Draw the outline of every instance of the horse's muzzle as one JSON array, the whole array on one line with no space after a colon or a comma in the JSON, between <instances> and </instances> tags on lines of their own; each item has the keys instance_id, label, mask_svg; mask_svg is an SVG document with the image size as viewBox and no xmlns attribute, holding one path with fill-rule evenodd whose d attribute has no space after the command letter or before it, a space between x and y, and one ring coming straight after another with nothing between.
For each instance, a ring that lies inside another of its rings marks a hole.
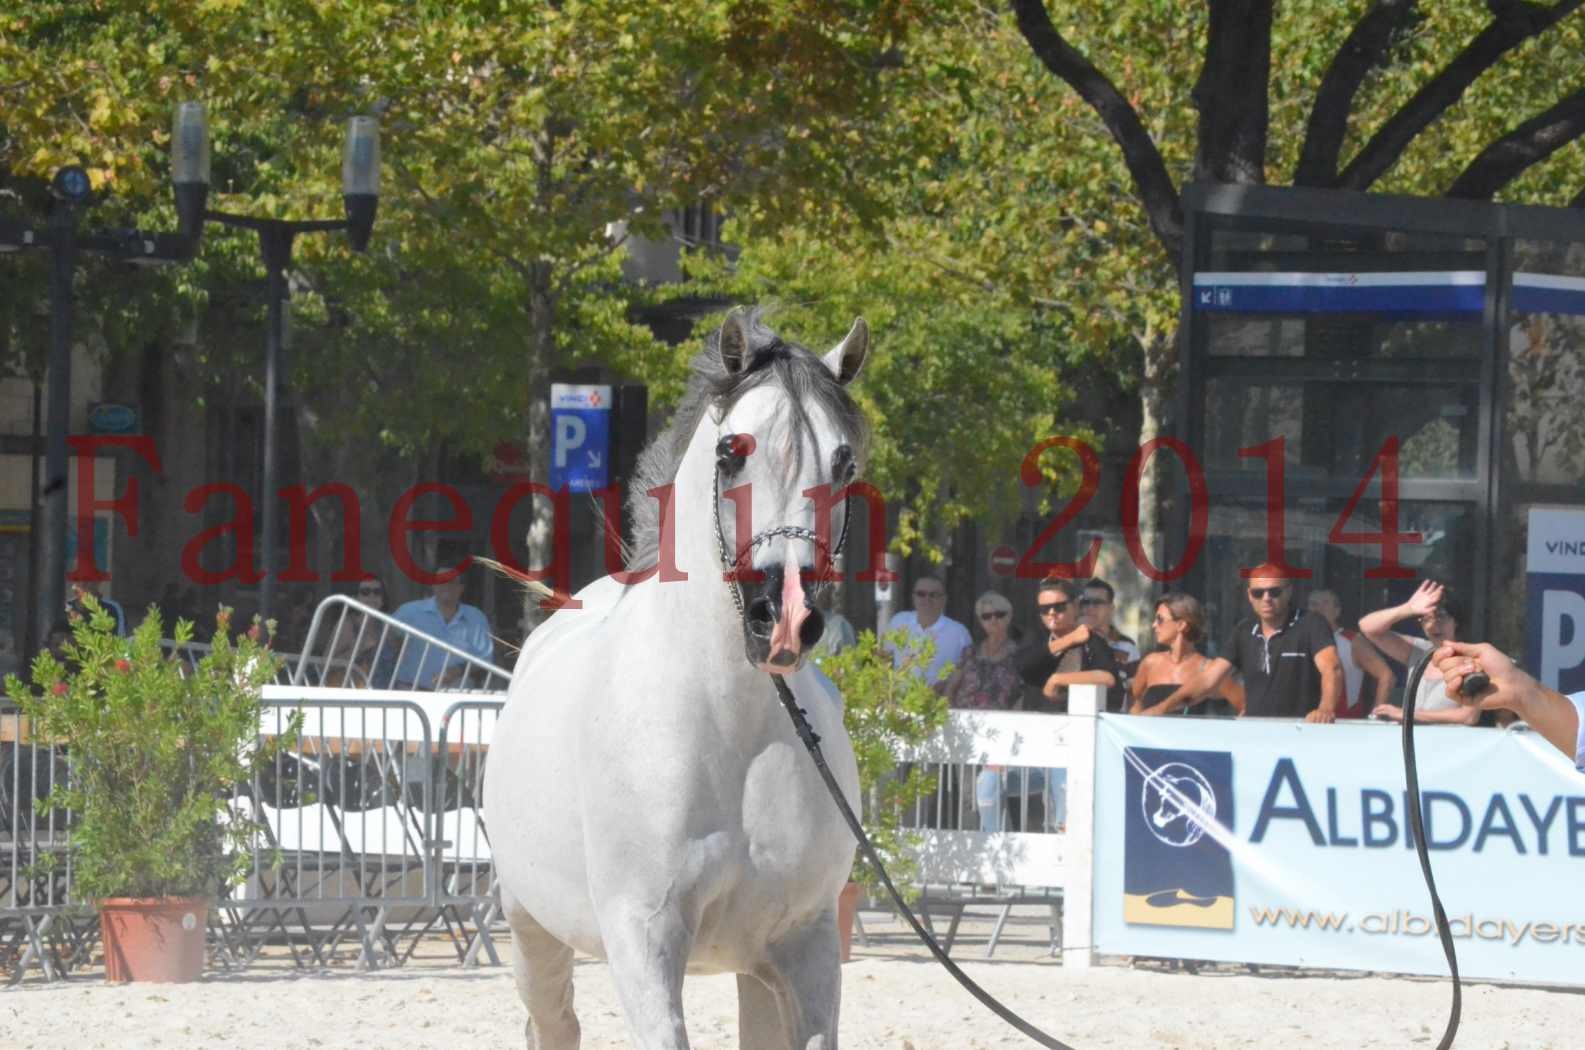
<instances>
[{"instance_id":1,"label":"horse's muzzle","mask_svg":"<svg viewBox=\"0 0 1585 1050\"><path fill-rule=\"evenodd\" d=\"M765 580L754 588L747 604L745 623L745 655L750 663L760 669L773 673L789 673L800 665L805 651L820 639L824 628L824 615L810 605L802 584L802 571L794 562L790 577L784 566L764 569Z\"/></svg>"}]
</instances>

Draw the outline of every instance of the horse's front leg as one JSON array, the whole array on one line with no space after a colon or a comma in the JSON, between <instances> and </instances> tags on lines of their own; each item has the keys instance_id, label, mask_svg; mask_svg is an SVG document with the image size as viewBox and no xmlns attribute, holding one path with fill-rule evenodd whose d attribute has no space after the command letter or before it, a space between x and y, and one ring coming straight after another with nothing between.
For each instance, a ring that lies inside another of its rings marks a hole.
<instances>
[{"instance_id":1,"label":"horse's front leg","mask_svg":"<svg viewBox=\"0 0 1585 1050\"><path fill-rule=\"evenodd\" d=\"M805 926L790 933L769 947L766 965L755 973L772 992L781 1005L781 1021L792 1037L782 1043L794 1050L836 1050L840 997L840 951L834 905ZM740 980L740 1011L745 1007Z\"/></svg>"},{"instance_id":2,"label":"horse's front leg","mask_svg":"<svg viewBox=\"0 0 1585 1050\"><path fill-rule=\"evenodd\" d=\"M655 906L634 897L603 902L600 908L600 926L603 945L625 1017L631 1043L638 1050L689 1050L682 1005L682 985L694 934L679 908L669 904Z\"/></svg>"}]
</instances>

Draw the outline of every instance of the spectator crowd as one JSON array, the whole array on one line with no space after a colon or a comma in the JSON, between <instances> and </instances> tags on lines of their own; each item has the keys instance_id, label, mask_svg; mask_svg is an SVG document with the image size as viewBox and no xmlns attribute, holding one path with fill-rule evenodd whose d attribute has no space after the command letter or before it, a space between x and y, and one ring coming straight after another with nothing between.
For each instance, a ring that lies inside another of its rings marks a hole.
<instances>
[{"instance_id":1,"label":"spectator crowd","mask_svg":"<svg viewBox=\"0 0 1585 1050\"><path fill-rule=\"evenodd\" d=\"M1401 672L1425 654L1456 639L1465 613L1461 599L1443 583L1425 580L1404 604L1364 614L1357 630L1346 628L1340 597L1332 590L1316 589L1300 603L1294 582L1274 565L1256 568L1244 584L1249 612L1209 651L1206 609L1194 595L1172 590L1155 599L1149 642L1143 647L1116 627L1116 590L1099 577L1084 583L1055 578L1041 581L1027 629L1010 600L997 591L985 591L974 603L974 630L944 614L947 592L940 578L922 575L913 585L914 608L893 615L886 632L930 640L934 653L920 672L957 708L1065 712L1069 685L1096 684L1106 687L1106 710L1149 716L1279 717L1326 723L1344 719L1402 720L1402 706L1394 702ZM1417 721L1477 724L1481 712L1448 698L1438 667L1429 664L1414 698ZM1420 628L1417 636L1397 629L1409 621Z\"/></svg>"},{"instance_id":2,"label":"spectator crowd","mask_svg":"<svg viewBox=\"0 0 1585 1050\"><path fill-rule=\"evenodd\" d=\"M1302 600L1288 572L1263 564L1242 581L1249 610L1211 650L1204 605L1192 594L1172 590L1155 599L1147 644L1143 646L1117 629L1116 590L1105 580L1046 579L1038 586L1035 607L1021 615L1006 596L990 590L976 598L970 626L944 615L948 595L941 579L926 574L913 583L913 608L893 615L887 632L932 642L933 656L919 671L957 709L1065 713L1070 686L1090 683L1105 687L1107 711L1147 716L1299 718L1317 724L1350 719L1403 720L1399 681L1421 658L1458 638L1466 610L1459 596L1441 582L1425 581L1403 604L1366 613L1355 630L1345 626L1343 605L1336 591L1315 588ZM1046 830L1060 830L1065 817L1065 770L1006 770L991 766L978 771L973 793L981 830L1000 830L1007 822L1009 797L1021 798L1026 820L1031 798L1037 800ZM1474 725L1512 717L1453 700L1438 664L1428 661L1412 700L1418 722ZM1402 631L1412 623L1419 634Z\"/></svg>"}]
</instances>

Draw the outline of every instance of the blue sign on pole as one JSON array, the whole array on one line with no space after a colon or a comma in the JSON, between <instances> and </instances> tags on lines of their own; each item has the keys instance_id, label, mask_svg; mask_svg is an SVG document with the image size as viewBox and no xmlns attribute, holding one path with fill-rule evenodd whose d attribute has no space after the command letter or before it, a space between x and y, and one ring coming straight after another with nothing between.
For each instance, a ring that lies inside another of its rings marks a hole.
<instances>
[{"instance_id":1,"label":"blue sign on pole","mask_svg":"<svg viewBox=\"0 0 1585 1050\"><path fill-rule=\"evenodd\" d=\"M1585 508L1537 507L1529 510L1527 552L1527 668L1543 683L1566 694L1585 690Z\"/></svg>"},{"instance_id":2,"label":"blue sign on pole","mask_svg":"<svg viewBox=\"0 0 1585 1050\"><path fill-rule=\"evenodd\" d=\"M557 383L551 387L551 462L549 486L554 490L566 489L572 492L593 492L609 486L612 391L610 385L578 385Z\"/></svg>"}]
</instances>

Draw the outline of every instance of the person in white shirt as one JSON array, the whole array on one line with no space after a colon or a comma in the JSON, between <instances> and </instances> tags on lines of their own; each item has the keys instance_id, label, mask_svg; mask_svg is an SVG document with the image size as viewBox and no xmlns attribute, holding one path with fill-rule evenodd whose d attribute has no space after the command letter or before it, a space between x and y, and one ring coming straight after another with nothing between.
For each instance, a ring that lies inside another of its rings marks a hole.
<instances>
[{"instance_id":1,"label":"person in white shirt","mask_svg":"<svg viewBox=\"0 0 1585 1050\"><path fill-rule=\"evenodd\" d=\"M914 610L896 613L888 624L887 633L905 631L914 638L929 638L934 644L934 651L929 664L924 668L923 677L933 686L941 687L950 673L948 665L954 668L959 664L964 653L972 647L971 635L963 624L944 615L946 595L944 585L939 578L927 575L916 579L913 590ZM894 664L900 667L908 657L908 651L894 651Z\"/></svg>"},{"instance_id":2,"label":"person in white shirt","mask_svg":"<svg viewBox=\"0 0 1585 1050\"><path fill-rule=\"evenodd\" d=\"M1395 677L1391 669L1376 651L1372 643L1359 633L1341 626L1342 610L1341 599L1335 591L1322 589L1311 592L1308 601L1308 611L1325 619L1331 628L1344 679L1344 697L1336 715L1340 719L1368 717L1377 707L1389 704Z\"/></svg>"},{"instance_id":3,"label":"person in white shirt","mask_svg":"<svg viewBox=\"0 0 1585 1050\"><path fill-rule=\"evenodd\" d=\"M1512 711L1535 731L1570 758L1585 773L1585 691L1567 696L1543 685L1520 669L1504 653L1487 643L1447 642L1435 651L1433 662L1446 684L1446 694L1460 704L1484 710L1501 709ZM1478 671L1487 675L1490 683L1474 697L1466 697L1461 692L1465 678Z\"/></svg>"}]
</instances>

